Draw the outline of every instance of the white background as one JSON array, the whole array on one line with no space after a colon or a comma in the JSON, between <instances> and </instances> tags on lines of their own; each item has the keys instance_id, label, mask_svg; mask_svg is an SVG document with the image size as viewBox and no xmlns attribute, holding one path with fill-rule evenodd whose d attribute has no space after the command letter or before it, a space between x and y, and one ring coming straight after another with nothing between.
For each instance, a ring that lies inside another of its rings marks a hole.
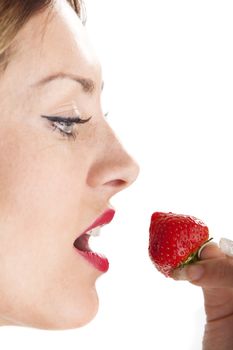
<instances>
[{"instance_id":1,"label":"white background","mask_svg":"<svg viewBox=\"0 0 233 350\"><path fill-rule=\"evenodd\" d=\"M169 211L194 215L206 222L217 243L222 236L233 238L232 221L232 139L233 45L232 1L180 0L86 0L88 20L87 28L102 65L105 88L103 103L105 111L109 110L109 121L128 151L136 158L141 168L140 176L134 185L111 200L116 209L116 215L113 223L104 229L101 236L93 244L97 250L105 253L110 261L110 270L98 280L97 287L100 300L99 313L91 323L80 329L65 331L45 331L15 327L1 327L1 349L54 349L111 350L140 348L151 350L200 350L205 319L201 289L186 282L176 282L166 278L155 269L147 255L149 221L153 211Z\"/></svg>"}]
</instances>

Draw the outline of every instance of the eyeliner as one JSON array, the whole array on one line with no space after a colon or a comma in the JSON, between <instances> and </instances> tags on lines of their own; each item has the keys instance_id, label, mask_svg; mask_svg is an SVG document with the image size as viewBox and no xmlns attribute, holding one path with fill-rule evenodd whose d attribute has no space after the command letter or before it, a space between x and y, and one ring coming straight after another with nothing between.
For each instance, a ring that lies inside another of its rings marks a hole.
<instances>
[{"instance_id":1,"label":"eyeliner","mask_svg":"<svg viewBox=\"0 0 233 350\"><path fill-rule=\"evenodd\" d=\"M90 116L88 119L82 119L79 117L71 118L73 117L63 117L51 116L41 115L41 117L46 118L54 122L60 122L65 121L63 122L78 123L84 123L88 122L91 118Z\"/></svg>"}]
</instances>

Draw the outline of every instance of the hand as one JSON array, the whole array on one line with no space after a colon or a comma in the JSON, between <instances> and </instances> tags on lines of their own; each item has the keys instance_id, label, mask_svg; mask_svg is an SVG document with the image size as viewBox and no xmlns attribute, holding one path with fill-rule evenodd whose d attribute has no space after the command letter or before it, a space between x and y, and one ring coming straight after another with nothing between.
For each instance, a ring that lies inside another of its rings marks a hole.
<instances>
[{"instance_id":1,"label":"hand","mask_svg":"<svg viewBox=\"0 0 233 350\"><path fill-rule=\"evenodd\" d=\"M217 244L213 243L209 243L202 251L200 255L201 261L181 269L176 269L172 277L177 280L186 280L197 286L202 287L204 297L206 317L206 322L205 333L203 341L203 350L233 350L233 257L227 255L221 251Z\"/></svg>"}]
</instances>

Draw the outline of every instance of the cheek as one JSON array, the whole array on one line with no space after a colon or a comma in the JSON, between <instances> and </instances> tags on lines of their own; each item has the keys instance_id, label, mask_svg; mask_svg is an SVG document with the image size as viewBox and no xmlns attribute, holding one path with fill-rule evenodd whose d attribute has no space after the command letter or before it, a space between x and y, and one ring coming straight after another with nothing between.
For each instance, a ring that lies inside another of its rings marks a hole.
<instances>
[{"instance_id":1,"label":"cheek","mask_svg":"<svg viewBox=\"0 0 233 350\"><path fill-rule=\"evenodd\" d=\"M8 143L5 148L0 149L1 166L0 171L0 201L2 212L9 212L16 217L19 216L25 219L29 223L30 213L34 224L39 225L47 221L58 222L62 216L64 221L69 213L73 214L72 210L76 210L81 200L82 189L85 183L85 163L82 162L82 158L76 160L72 152L64 151L60 145L39 145L29 141L23 144L18 142Z\"/></svg>"},{"instance_id":2,"label":"cheek","mask_svg":"<svg viewBox=\"0 0 233 350\"><path fill-rule=\"evenodd\" d=\"M90 321L97 311L98 303L95 288L96 272L83 261L82 257L78 257L73 248L74 234L80 231L82 207L82 196L85 179L85 162L69 157L63 152L59 153L58 146L46 147L39 152L31 147L26 148L16 143L7 146L7 152L1 147L0 192L0 204L1 246L0 259L2 263L0 269L0 288L1 292L0 315L4 315L14 323L20 323L40 328L69 328L78 327Z\"/></svg>"}]
</instances>

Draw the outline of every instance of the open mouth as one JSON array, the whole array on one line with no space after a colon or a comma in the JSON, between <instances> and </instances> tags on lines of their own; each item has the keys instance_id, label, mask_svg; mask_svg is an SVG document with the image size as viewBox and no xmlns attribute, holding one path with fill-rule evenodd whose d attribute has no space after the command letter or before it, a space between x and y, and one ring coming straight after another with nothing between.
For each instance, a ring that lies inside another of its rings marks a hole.
<instances>
[{"instance_id":1,"label":"open mouth","mask_svg":"<svg viewBox=\"0 0 233 350\"><path fill-rule=\"evenodd\" d=\"M92 251L89 246L89 240L91 236L99 236L101 227L111 222L114 216L115 212L113 209L109 209L103 213L100 217L96 219L94 223L89 227L75 240L73 245L81 256L82 256L90 263L101 272L105 272L107 271L109 267L109 263L107 258L101 254Z\"/></svg>"},{"instance_id":2,"label":"open mouth","mask_svg":"<svg viewBox=\"0 0 233 350\"><path fill-rule=\"evenodd\" d=\"M90 236L95 237L100 235L100 229L101 227L99 226L85 233L80 236L75 240L74 245L78 250L83 251L91 251L90 247L89 246L89 238L92 237Z\"/></svg>"}]
</instances>

